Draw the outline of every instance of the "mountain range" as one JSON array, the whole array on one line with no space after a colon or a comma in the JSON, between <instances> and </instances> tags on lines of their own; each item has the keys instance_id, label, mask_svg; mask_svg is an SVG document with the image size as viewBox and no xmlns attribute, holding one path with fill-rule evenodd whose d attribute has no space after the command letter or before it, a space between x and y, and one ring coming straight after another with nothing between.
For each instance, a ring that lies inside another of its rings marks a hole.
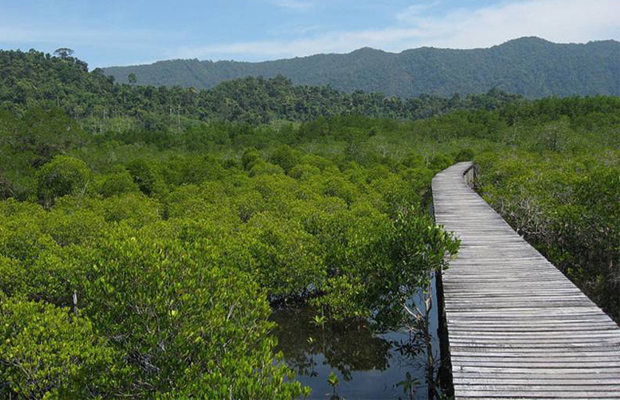
<instances>
[{"instance_id":1,"label":"mountain range","mask_svg":"<svg viewBox=\"0 0 620 400\"><path fill-rule=\"evenodd\" d=\"M425 47L392 53L365 47L347 54L325 54L262 62L178 60L161 61L146 65L104 68L105 73L115 77L117 82L127 83L130 74L135 74L138 85L156 85L192 87L199 89L209 89L224 81L250 76L261 76L267 78L283 75L299 85L327 85L345 92L363 91L380 93L390 96L409 97L427 94L450 96L456 93L463 95L484 93L493 88L531 98L550 96L593 95L620 95L620 42L612 40L589 42L585 44L557 44L535 37L524 37L485 49L458 50Z\"/></svg>"}]
</instances>

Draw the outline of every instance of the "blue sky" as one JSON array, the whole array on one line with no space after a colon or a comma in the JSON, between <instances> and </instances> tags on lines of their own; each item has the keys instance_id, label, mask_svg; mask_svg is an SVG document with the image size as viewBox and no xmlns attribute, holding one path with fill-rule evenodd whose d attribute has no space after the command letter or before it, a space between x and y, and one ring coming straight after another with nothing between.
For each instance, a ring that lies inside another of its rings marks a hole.
<instances>
[{"instance_id":1,"label":"blue sky","mask_svg":"<svg viewBox=\"0 0 620 400\"><path fill-rule=\"evenodd\" d=\"M34 49L50 52L60 47L73 48L76 56L88 62L91 68L152 62L163 59L186 58L257 61L309 55L319 53L344 53L365 46L396 52L422 46L461 48L489 47L522 36L537 36L561 43L609 39L620 40L620 0L440 0L422 1L400 0L175 0L105 0L0 0L0 49Z\"/></svg>"}]
</instances>

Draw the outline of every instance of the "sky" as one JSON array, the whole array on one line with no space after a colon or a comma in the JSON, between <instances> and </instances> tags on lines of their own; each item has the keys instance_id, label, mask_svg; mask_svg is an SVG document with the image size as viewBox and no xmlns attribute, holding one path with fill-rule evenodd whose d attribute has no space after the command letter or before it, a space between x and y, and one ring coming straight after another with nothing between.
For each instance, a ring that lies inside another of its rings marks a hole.
<instances>
[{"instance_id":1,"label":"sky","mask_svg":"<svg viewBox=\"0 0 620 400\"><path fill-rule=\"evenodd\" d=\"M184 59L258 61L305 56L320 53L346 53L362 47L369 47L394 52L425 46L462 49L488 47L523 36L536 36L558 43L583 43L595 40L620 39L620 0L440 0L422 1L398 0L144 0L0 0L0 49L34 49L51 53L57 48L66 47L75 50L75 56L87 62L90 68L148 63L165 59Z\"/></svg>"}]
</instances>

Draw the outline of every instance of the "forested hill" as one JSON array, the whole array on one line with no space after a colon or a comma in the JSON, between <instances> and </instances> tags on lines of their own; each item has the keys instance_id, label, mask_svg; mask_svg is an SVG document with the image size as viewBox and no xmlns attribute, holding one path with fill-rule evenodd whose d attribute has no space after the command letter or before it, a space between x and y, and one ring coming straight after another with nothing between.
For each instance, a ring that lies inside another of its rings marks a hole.
<instances>
[{"instance_id":1,"label":"forested hill","mask_svg":"<svg viewBox=\"0 0 620 400\"><path fill-rule=\"evenodd\" d=\"M425 95L409 99L392 98L377 94L358 92L347 94L326 86L295 86L290 80L280 76L269 79L251 77L224 82L209 90L195 90L191 88L173 87L136 86L115 83L113 77L106 76L100 68L88 73L87 64L74 57L56 57L32 50L28 52L14 51L0 51L0 109L21 113L33 107L49 108L53 106L63 109L70 117L98 124L98 130L106 129L101 123L114 122L114 129L137 121L144 129L155 130L171 127L178 129L193 122L219 120L252 123L269 123L276 120L308 121L321 117L351 114L402 119L424 118L457 110L494 109L511 102L518 101L520 97L495 90L479 95L442 97Z\"/></svg>"},{"instance_id":2,"label":"forested hill","mask_svg":"<svg viewBox=\"0 0 620 400\"><path fill-rule=\"evenodd\" d=\"M324 54L307 57L255 63L226 61L170 60L147 65L104 68L105 73L113 76L120 82L128 82L128 76L132 73L137 77L137 84L193 87L207 89L227 80L249 76L273 77L280 74L290 78L295 84L326 85L345 92L360 90L404 97L431 94L446 96L456 93L463 95L484 93L494 87L530 98L536 98L553 95L561 96L602 94L607 95L620 95L620 42L611 40L592 42L585 44L556 44L533 36L514 40L486 49L461 50L426 48L407 50L397 54L366 48L360 49L348 54Z\"/></svg>"}]
</instances>

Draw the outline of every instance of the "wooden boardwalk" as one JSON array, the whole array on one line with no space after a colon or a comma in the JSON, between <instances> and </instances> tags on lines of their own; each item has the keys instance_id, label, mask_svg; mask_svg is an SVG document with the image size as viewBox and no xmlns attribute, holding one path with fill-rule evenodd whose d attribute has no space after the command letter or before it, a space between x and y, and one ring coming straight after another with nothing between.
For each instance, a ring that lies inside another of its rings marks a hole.
<instances>
[{"instance_id":1,"label":"wooden boardwalk","mask_svg":"<svg viewBox=\"0 0 620 400\"><path fill-rule=\"evenodd\" d=\"M471 168L471 162L457 163L433 178L433 195L436 221L461 238L461 248L457 258L450 262L450 268L443 273L442 283L453 380L456 399L620 399L620 328L545 258L524 240L479 196L465 183L464 174Z\"/></svg>"}]
</instances>

